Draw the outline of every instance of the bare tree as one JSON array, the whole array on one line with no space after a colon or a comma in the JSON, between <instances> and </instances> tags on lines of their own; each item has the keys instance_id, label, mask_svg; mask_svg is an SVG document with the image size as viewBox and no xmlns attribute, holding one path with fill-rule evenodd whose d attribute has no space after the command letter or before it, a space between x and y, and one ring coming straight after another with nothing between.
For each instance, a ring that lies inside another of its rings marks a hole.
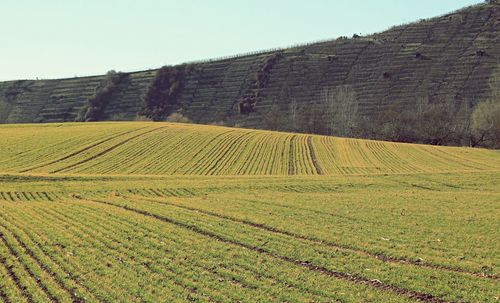
<instances>
[{"instance_id":1,"label":"bare tree","mask_svg":"<svg viewBox=\"0 0 500 303\"><path fill-rule=\"evenodd\" d=\"M324 117L324 105L320 102L316 102L300 108L299 122L300 124L300 130L310 133L321 134L328 134Z\"/></svg>"},{"instance_id":2,"label":"bare tree","mask_svg":"<svg viewBox=\"0 0 500 303\"><path fill-rule=\"evenodd\" d=\"M478 104L475 108L471 116L471 146L483 145L488 147L499 148L500 146L500 63L492 74L490 80L490 88L491 94L489 100Z\"/></svg>"},{"instance_id":3,"label":"bare tree","mask_svg":"<svg viewBox=\"0 0 500 303\"><path fill-rule=\"evenodd\" d=\"M281 122L281 116L280 109L278 104L275 100L271 106L269 111L266 114L264 118L265 122L267 128L271 130L277 130L280 128Z\"/></svg>"},{"instance_id":4,"label":"bare tree","mask_svg":"<svg viewBox=\"0 0 500 303\"><path fill-rule=\"evenodd\" d=\"M298 125L297 121L298 117L298 106L297 102L295 98L292 98L290 103L289 106L289 114L290 126L292 131L295 132L298 130Z\"/></svg>"},{"instance_id":5,"label":"bare tree","mask_svg":"<svg viewBox=\"0 0 500 303\"><path fill-rule=\"evenodd\" d=\"M418 116L416 117L421 117L429 107L429 100L428 96L421 96L417 98L415 104L415 114Z\"/></svg>"},{"instance_id":6,"label":"bare tree","mask_svg":"<svg viewBox=\"0 0 500 303\"><path fill-rule=\"evenodd\" d=\"M449 144L459 144L462 139L459 137L466 125L458 118L463 116L468 121L467 106L457 109L453 99L443 100L438 103L430 103L427 96L420 96L411 104L401 106L393 105L379 115L374 123L375 137L381 139L405 142L415 142L438 145Z\"/></svg>"},{"instance_id":7,"label":"bare tree","mask_svg":"<svg viewBox=\"0 0 500 303\"><path fill-rule=\"evenodd\" d=\"M500 101L493 101L483 102L477 105L472 114L471 123L472 138L471 143L472 146L482 145L495 148L500 147Z\"/></svg>"},{"instance_id":8,"label":"bare tree","mask_svg":"<svg viewBox=\"0 0 500 303\"><path fill-rule=\"evenodd\" d=\"M471 146L473 142L471 126L472 106L467 102L462 102L455 115L455 121L456 141L457 145L467 145Z\"/></svg>"},{"instance_id":9,"label":"bare tree","mask_svg":"<svg viewBox=\"0 0 500 303\"><path fill-rule=\"evenodd\" d=\"M327 127L329 135L333 135L352 136L354 133L358 117L358 103L355 92L350 85L344 85L334 88L336 89L325 88L322 93L321 98L322 102L326 105Z\"/></svg>"},{"instance_id":10,"label":"bare tree","mask_svg":"<svg viewBox=\"0 0 500 303\"><path fill-rule=\"evenodd\" d=\"M322 102L326 105L326 111L325 113L327 122L326 127L329 135L334 135L336 130L336 125L341 122L336 120L336 114L338 106L336 97L335 96L335 90L328 88L324 88L321 94L321 98Z\"/></svg>"}]
</instances>

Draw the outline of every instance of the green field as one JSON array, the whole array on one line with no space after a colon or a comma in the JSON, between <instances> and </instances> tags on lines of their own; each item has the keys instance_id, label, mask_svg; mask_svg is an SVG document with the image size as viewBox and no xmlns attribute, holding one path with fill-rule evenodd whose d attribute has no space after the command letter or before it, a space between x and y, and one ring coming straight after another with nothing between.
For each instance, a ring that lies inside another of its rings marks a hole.
<instances>
[{"instance_id":1,"label":"green field","mask_svg":"<svg viewBox=\"0 0 500 303\"><path fill-rule=\"evenodd\" d=\"M184 124L136 122L132 123L84 123L0 126L0 302L419 302L498 302L500 295L500 152L470 148L440 147Z\"/></svg>"}]
</instances>

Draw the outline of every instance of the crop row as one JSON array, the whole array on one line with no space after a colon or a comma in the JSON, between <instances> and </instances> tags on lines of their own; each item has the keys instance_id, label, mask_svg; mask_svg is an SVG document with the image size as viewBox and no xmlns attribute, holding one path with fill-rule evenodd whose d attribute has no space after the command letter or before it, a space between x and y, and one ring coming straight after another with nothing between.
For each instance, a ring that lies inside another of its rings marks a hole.
<instances>
[{"instance_id":1,"label":"crop row","mask_svg":"<svg viewBox=\"0 0 500 303\"><path fill-rule=\"evenodd\" d=\"M172 224L126 210L92 202L69 202L63 205L45 205L41 207L10 207L2 205L0 228L5 244L1 248L5 254L9 246L16 250L17 257L6 260L7 266L0 266L0 274L4 274L0 286L7 301L43 301L67 302L71 300L94 301L161 301L182 302L188 300L205 302L264 301L292 301L297 302L371 299L375 301L405 302L411 300L379 289L325 275L318 279L317 273L305 270L303 266L290 264L286 261L230 243L226 243L182 226Z\"/></svg>"},{"instance_id":2,"label":"crop row","mask_svg":"<svg viewBox=\"0 0 500 303\"><path fill-rule=\"evenodd\" d=\"M14 202L18 202L41 201L53 201L60 198L57 193L41 191L42 192L24 192L26 191L20 192L0 191L0 201Z\"/></svg>"},{"instance_id":3,"label":"crop row","mask_svg":"<svg viewBox=\"0 0 500 303\"><path fill-rule=\"evenodd\" d=\"M94 124L82 125L74 124L61 130L55 126L46 126L38 128L34 137L29 135L30 127L1 127L0 131L9 148L0 152L5 160L0 161L0 172L40 173L174 175L353 175L480 171L495 171L500 169L499 154L492 151L466 148L442 147L341 138L226 128L222 127L161 123L122 123ZM18 144L17 134L21 134L24 144Z\"/></svg>"},{"instance_id":4,"label":"crop row","mask_svg":"<svg viewBox=\"0 0 500 303\"><path fill-rule=\"evenodd\" d=\"M301 237L291 233L281 232L242 220L236 220L230 217L190 207L178 207L174 204L158 200L144 200L139 198L125 199L121 198L110 201L96 200L96 202L108 205L115 205L123 209L171 223L194 230L200 234L207 235L224 243L229 243L241 246L284 260L299 260L307 265L307 269L318 270L322 272L338 273L341 278L344 273L355 278L359 281L379 281L387 287L396 290L400 293L423 293L431 297L441 298L447 300L456 300L463 298L473 301L494 297L497 281L457 271L450 271L439 268L420 266L416 263L395 262L388 264L386 258L379 258L352 250L348 250L341 247L332 247L320 241L313 242L306 237ZM433 279L440 280L439 284L434 284Z\"/></svg>"},{"instance_id":5,"label":"crop row","mask_svg":"<svg viewBox=\"0 0 500 303\"><path fill-rule=\"evenodd\" d=\"M448 192L438 193L423 188L417 192L411 187L401 191L388 188L381 190L375 190L368 187L349 190L342 188L308 193L254 190L238 191L223 193L213 193L202 196L194 196L187 199L177 199L173 198L162 200L213 211L247 220L310 237L326 243L331 242L341 247L367 251L370 255L390 256L409 263L417 262L424 266L434 266L459 271L467 271L478 276L489 275L496 272L495 259L488 247L496 241L490 236L481 238L481 231L493 231L496 227L485 219L474 223L460 224L460 220L467 220L468 212L465 201L475 195L470 193L462 193L463 198L455 200ZM454 203L454 218L448 218L449 211L435 206L427 201L432 196L441 203ZM494 202L486 195L481 195L485 214L491 212ZM384 196L397 195L400 191L406 199L393 199L384 202ZM466 256L460 255L472 245L475 249L469 249ZM365 210L351 210L363 205ZM296 222L293 226L288 223L291 218ZM432 232L422 226L433 226ZM429 211L435 214L426 216ZM394 208L402 208L396 212Z\"/></svg>"},{"instance_id":6,"label":"crop row","mask_svg":"<svg viewBox=\"0 0 500 303\"><path fill-rule=\"evenodd\" d=\"M0 130L2 137L2 143L7 147L0 150L2 157L0 164L3 172L13 170L30 172L34 170L45 171L49 170L48 166L74 157L115 138L132 131L136 131L138 127L131 125L127 126L123 125L99 125L67 124L65 125L55 125L39 127L17 127L14 129L7 127ZM17 149L8 149L13 146L17 146Z\"/></svg>"},{"instance_id":7,"label":"crop row","mask_svg":"<svg viewBox=\"0 0 500 303\"><path fill-rule=\"evenodd\" d=\"M218 177L86 176L2 176L3 193L9 193L22 202L45 183L52 187L53 201L32 200L28 203L0 203L0 302L141 301L181 301L191 300L207 302L261 301L315 302L330 301L361 301L367 298L374 302L426 301L430 302L457 301L494 302L499 279L497 254L492 248L496 246L498 173L416 175L339 177ZM310 151L309 141L318 138L305 136L302 145ZM234 131L233 136L245 136Z\"/></svg>"}]
</instances>

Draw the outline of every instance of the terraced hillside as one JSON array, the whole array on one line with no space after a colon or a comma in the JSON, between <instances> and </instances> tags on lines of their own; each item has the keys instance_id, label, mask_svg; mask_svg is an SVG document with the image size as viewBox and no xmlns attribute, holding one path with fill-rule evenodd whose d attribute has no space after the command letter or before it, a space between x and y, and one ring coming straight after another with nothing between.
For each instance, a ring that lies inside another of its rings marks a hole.
<instances>
[{"instance_id":1,"label":"terraced hillside","mask_svg":"<svg viewBox=\"0 0 500 303\"><path fill-rule=\"evenodd\" d=\"M0 125L0 302L444 302L498 302L500 271L498 244L500 189L500 153L490 150L416 145L199 125L143 122Z\"/></svg>"},{"instance_id":2,"label":"terraced hillside","mask_svg":"<svg viewBox=\"0 0 500 303\"><path fill-rule=\"evenodd\" d=\"M388 109L412 108L422 98L433 104L445 103L454 105L455 109L470 108L490 97L492 75L500 71L500 3L491 0L489 4L477 5L439 17L399 26L378 34L350 39L344 38L278 50L192 64L183 71L181 89L171 101L170 112L180 112L193 122L208 123L214 122L253 128L275 128L266 121L266 115L271 111L281 119L280 130L295 130L297 121L290 121L293 110L311 108L313 104L323 102L322 94L329 89L348 87L356 97L357 115L371 123L376 116ZM0 83L0 123L74 121L80 108L84 106L104 76L34 81L13 81ZM156 70L130 73L128 79L116 88L102 114L104 120L135 120L144 108L143 97L154 79ZM457 116L460 121L468 117Z\"/></svg>"},{"instance_id":3,"label":"terraced hillside","mask_svg":"<svg viewBox=\"0 0 500 303\"><path fill-rule=\"evenodd\" d=\"M9 173L52 174L130 174L153 175L355 175L407 173L486 171L500 171L500 154L495 151L467 148L443 147L308 135L187 124L140 122L129 122L111 123L82 123L31 125L9 125L0 127L0 135L3 147L0 151L0 171Z\"/></svg>"}]
</instances>

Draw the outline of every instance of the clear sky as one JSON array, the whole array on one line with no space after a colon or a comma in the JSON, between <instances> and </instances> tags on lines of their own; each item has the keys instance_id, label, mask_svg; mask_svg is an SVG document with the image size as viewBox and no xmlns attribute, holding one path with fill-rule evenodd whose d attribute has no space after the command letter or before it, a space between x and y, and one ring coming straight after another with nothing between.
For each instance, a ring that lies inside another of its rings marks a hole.
<instances>
[{"instance_id":1,"label":"clear sky","mask_svg":"<svg viewBox=\"0 0 500 303\"><path fill-rule=\"evenodd\" d=\"M356 33L367 34L384 30L392 26L446 13L465 6L482 2L477 0L266 0L102 0L0 0L0 80L68 77L101 74L109 70L130 71L159 67L163 65L216 57L313 41L352 35Z\"/></svg>"}]
</instances>

